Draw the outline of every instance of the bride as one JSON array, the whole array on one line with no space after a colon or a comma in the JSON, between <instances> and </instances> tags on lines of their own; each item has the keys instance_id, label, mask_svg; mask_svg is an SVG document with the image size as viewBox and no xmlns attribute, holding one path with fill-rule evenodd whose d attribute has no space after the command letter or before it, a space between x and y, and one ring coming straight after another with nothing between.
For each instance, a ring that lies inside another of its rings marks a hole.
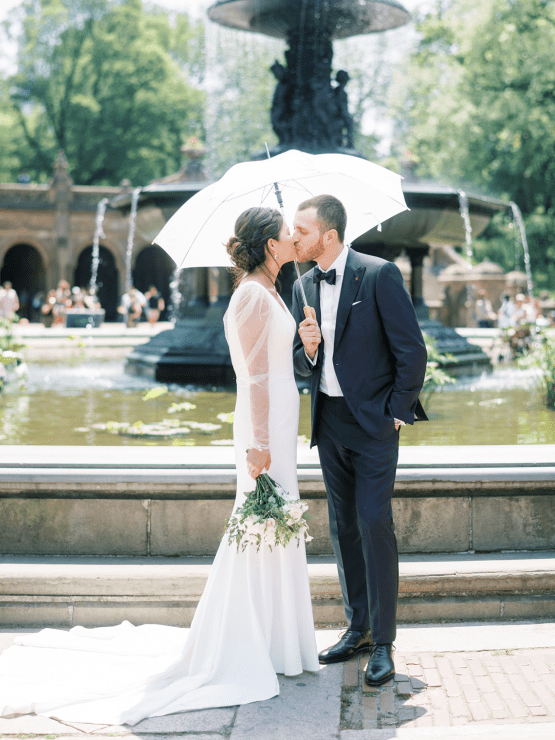
<instances>
[{"instance_id":1,"label":"bride","mask_svg":"<svg viewBox=\"0 0 555 740\"><path fill-rule=\"evenodd\" d=\"M67 632L49 629L16 638L16 644L0 655L0 717L30 712L67 721L108 724L134 724L147 717L199 709L237 705L268 699L280 693L276 673L290 675L319 670L308 578L304 540L291 540L286 547L248 546L240 553L224 534L190 630L160 625L133 626L127 621L116 627L88 629L76 627ZM282 486L291 500L298 499L296 455L299 399L293 373L292 346L297 324L276 291L275 281L281 266L295 258L293 241L279 211L268 208L251 208L239 217L227 249L235 266L236 288L223 321L237 381L234 439L237 474L237 492L234 511L244 503L246 493L254 489L254 479L264 470Z\"/></svg>"}]
</instances>

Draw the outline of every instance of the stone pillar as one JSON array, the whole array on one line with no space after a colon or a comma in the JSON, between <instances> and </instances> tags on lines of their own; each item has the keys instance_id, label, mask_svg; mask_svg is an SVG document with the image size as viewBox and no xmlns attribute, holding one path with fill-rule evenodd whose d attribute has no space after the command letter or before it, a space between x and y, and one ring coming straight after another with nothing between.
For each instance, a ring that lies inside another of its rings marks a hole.
<instances>
[{"instance_id":1,"label":"stone pillar","mask_svg":"<svg viewBox=\"0 0 555 740\"><path fill-rule=\"evenodd\" d=\"M218 268L217 297L217 303L221 305L228 305L232 291L233 276L228 269L224 267Z\"/></svg>"},{"instance_id":2,"label":"stone pillar","mask_svg":"<svg viewBox=\"0 0 555 740\"><path fill-rule=\"evenodd\" d=\"M423 292L423 261L429 250L428 246L420 247L407 247L406 251L411 263L411 297L418 319L423 320L429 318L429 313L424 301Z\"/></svg>"},{"instance_id":3,"label":"stone pillar","mask_svg":"<svg viewBox=\"0 0 555 740\"><path fill-rule=\"evenodd\" d=\"M208 272L209 268L202 267L198 268L194 268L193 294L194 296L190 304L191 308L200 309L207 308L209 304L209 279Z\"/></svg>"}]
</instances>

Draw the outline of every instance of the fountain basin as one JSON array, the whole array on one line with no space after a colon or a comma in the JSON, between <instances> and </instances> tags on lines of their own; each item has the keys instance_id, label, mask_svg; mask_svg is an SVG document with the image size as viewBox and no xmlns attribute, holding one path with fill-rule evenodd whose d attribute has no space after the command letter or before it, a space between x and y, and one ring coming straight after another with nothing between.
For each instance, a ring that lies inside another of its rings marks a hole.
<instances>
[{"instance_id":1,"label":"fountain basin","mask_svg":"<svg viewBox=\"0 0 555 740\"><path fill-rule=\"evenodd\" d=\"M302 11L297 0L220 0L208 9L208 18L224 26L259 33L278 38L285 38L292 25L292 19L300 15ZM348 0L333 0L320 8L321 13L327 12L334 20L333 38L347 38L354 35L363 34L399 27L407 23L410 18L408 11L395 0L359 0L355 6Z\"/></svg>"}]
</instances>

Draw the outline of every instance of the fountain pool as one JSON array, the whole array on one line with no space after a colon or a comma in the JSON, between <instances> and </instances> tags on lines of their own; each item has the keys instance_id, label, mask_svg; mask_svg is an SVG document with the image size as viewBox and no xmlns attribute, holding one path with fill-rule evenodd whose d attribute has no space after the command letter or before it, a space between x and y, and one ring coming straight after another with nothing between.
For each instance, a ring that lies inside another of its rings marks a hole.
<instances>
[{"instance_id":1,"label":"fountain pool","mask_svg":"<svg viewBox=\"0 0 555 740\"><path fill-rule=\"evenodd\" d=\"M142 395L158 386L147 379L125 375L122 361L90 361L71 364L32 363L25 390L18 390L14 384L8 385L0 398L0 445L192 445L215 446L231 444L232 425L226 415L234 410L235 396L233 389L170 386L164 395L145 401ZM431 421L401 430L401 445L422 445L555 444L555 413L543 405L535 372L505 368L477 377L458 379L457 384L435 393L425 406ZM305 444L310 432L310 395L301 393L300 444ZM183 430L175 437L159 435L175 428ZM164 420L168 420L161 432L151 428Z\"/></svg>"}]
</instances>

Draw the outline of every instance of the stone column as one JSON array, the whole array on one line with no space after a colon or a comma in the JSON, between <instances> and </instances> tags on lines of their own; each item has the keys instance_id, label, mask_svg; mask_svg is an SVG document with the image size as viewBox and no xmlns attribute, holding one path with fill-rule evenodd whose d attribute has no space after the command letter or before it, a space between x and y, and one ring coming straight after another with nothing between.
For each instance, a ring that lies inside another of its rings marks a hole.
<instances>
[{"instance_id":1,"label":"stone column","mask_svg":"<svg viewBox=\"0 0 555 740\"><path fill-rule=\"evenodd\" d=\"M233 276L226 267L222 267L218 268L217 289L217 304L226 306L229 302L232 291Z\"/></svg>"},{"instance_id":2,"label":"stone column","mask_svg":"<svg viewBox=\"0 0 555 740\"><path fill-rule=\"evenodd\" d=\"M209 279L208 272L209 268L201 267L199 268L194 268L193 292L194 296L190 304L191 307L195 309L204 309L208 307L209 303Z\"/></svg>"},{"instance_id":3,"label":"stone column","mask_svg":"<svg viewBox=\"0 0 555 740\"><path fill-rule=\"evenodd\" d=\"M419 320L429 319L428 310L424 302L423 291L423 263L424 257L428 254L429 248L427 245L420 247L407 247L406 251L411 263L411 296L416 313Z\"/></svg>"}]
</instances>

